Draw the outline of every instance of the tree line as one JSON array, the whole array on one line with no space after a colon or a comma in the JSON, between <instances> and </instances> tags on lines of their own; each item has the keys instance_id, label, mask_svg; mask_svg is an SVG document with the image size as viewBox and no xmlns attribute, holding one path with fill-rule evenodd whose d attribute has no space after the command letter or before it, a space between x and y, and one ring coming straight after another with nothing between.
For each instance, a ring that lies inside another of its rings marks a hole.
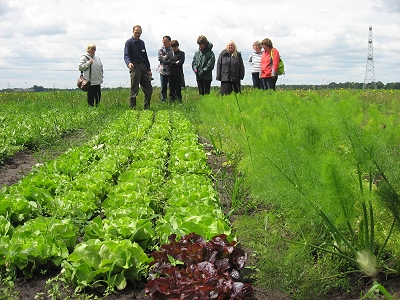
<instances>
[{"instance_id":1,"label":"tree line","mask_svg":"<svg viewBox=\"0 0 400 300\"><path fill-rule=\"evenodd\" d=\"M307 84L301 85L284 85L286 84L279 85L279 88L284 89L363 89L364 83L351 82L347 82L341 83L332 82L328 84L318 85L311 85ZM380 81L376 82L376 89L396 90L400 89L400 82L396 82L390 83L385 84ZM375 88L373 84L369 83L366 87L368 89L373 89Z\"/></svg>"}]
</instances>

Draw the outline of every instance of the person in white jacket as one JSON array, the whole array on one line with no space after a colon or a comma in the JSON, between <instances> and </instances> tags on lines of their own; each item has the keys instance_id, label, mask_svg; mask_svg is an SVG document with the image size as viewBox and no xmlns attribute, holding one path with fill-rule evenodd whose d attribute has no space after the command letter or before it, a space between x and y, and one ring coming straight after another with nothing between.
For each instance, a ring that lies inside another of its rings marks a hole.
<instances>
[{"instance_id":1,"label":"person in white jacket","mask_svg":"<svg viewBox=\"0 0 400 300\"><path fill-rule=\"evenodd\" d=\"M253 44L253 46L254 52L251 53L248 60L249 63L252 67L252 74L253 88L263 89L262 88L262 82L260 76L260 69L262 53L262 47L261 42L257 41L256 40Z\"/></svg>"},{"instance_id":2,"label":"person in white jacket","mask_svg":"<svg viewBox=\"0 0 400 300\"><path fill-rule=\"evenodd\" d=\"M84 73L84 77L90 80L91 83L89 91L87 93L87 99L89 106L96 106L100 103L101 95L101 84L103 81L103 66L101 61L99 57L95 55L96 49L96 44L88 44L86 48L87 53L82 55L80 61L79 70Z\"/></svg>"}]
</instances>

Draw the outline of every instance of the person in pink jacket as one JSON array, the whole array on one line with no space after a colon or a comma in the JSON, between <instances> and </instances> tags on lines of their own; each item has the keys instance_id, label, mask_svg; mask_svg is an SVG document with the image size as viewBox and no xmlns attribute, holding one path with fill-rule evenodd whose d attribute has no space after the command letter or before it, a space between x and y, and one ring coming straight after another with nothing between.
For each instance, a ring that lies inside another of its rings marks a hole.
<instances>
[{"instance_id":1,"label":"person in pink jacket","mask_svg":"<svg viewBox=\"0 0 400 300\"><path fill-rule=\"evenodd\" d=\"M276 48L273 48L273 43L268 37L261 42L264 51L261 57L260 75L262 82L262 86L264 90L271 89L276 90L276 83L278 78L278 74L277 74L279 62L280 57L279 52Z\"/></svg>"}]
</instances>

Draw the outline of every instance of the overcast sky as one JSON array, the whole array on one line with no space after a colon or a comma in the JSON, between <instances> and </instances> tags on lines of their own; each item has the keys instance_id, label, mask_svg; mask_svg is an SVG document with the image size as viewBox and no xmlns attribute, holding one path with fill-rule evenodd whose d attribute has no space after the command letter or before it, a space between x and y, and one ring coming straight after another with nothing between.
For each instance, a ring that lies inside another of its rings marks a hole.
<instances>
[{"instance_id":1,"label":"overcast sky","mask_svg":"<svg viewBox=\"0 0 400 300\"><path fill-rule=\"evenodd\" d=\"M252 42L269 37L279 51L285 63L286 75L280 76L278 84L328 84L332 82L364 82L368 53L368 41L369 25L373 30L373 51L375 79L384 83L400 81L400 0L338 0L304 1L284 0L279 1L261 0L246 1L240 0L200 0L170 1L148 0L137 1L39 0L0 0L0 88L26 88L35 85L51 88L75 88L79 74L78 63L88 43L95 43L97 47L96 55L102 60L104 67L104 87L129 87L129 72L122 58L125 41L131 37L133 25L140 24L144 30L141 38L145 41L155 81L153 85L159 85L159 76L157 72L157 51L161 44L162 36L169 35L180 42L180 49L187 54L184 69L187 85L196 85L190 63L197 48L196 38L203 33L214 45L214 53L217 58L229 40L234 40L245 61L246 73L243 84L251 84L251 71L247 60L252 50ZM215 69L212 85L220 85L215 79Z\"/></svg>"}]
</instances>

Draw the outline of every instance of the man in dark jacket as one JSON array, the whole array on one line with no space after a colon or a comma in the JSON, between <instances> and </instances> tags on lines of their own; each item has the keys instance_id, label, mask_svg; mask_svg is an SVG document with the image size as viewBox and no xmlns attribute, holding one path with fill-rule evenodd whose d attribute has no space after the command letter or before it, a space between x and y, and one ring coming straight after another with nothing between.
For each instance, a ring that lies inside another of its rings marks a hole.
<instances>
[{"instance_id":1,"label":"man in dark jacket","mask_svg":"<svg viewBox=\"0 0 400 300\"><path fill-rule=\"evenodd\" d=\"M240 93L241 89L240 82L244 77L245 71L243 60L240 52L237 51L236 45L233 41L229 41L225 48L220 54L217 63L217 75L216 79L221 81L220 94L225 95L229 94L233 91L236 93Z\"/></svg>"},{"instance_id":2,"label":"man in dark jacket","mask_svg":"<svg viewBox=\"0 0 400 300\"><path fill-rule=\"evenodd\" d=\"M214 68L215 62L215 56L212 50L213 46L211 42L209 42L205 36L203 35L198 37L197 42L199 46L199 50L195 54L193 58L192 64L192 68L196 75L196 79L200 95L209 94L210 90L212 78L212 72Z\"/></svg>"},{"instance_id":3,"label":"man in dark jacket","mask_svg":"<svg viewBox=\"0 0 400 300\"><path fill-rule=\"evenodd\" d=\"M148 57L144 41L140 39L142 28L138 25L133 26L133 37L126 41L124 51L124 60L126 64L129 69L131 79L130 102L130 107L135 109L136 105L136 97L139 91L139 83L141 86L145 96L144 103L144 109L150 109L150 102L153 89L151 84L152 74Z\"/></svg>"},{"instance_id":4,"label":"man in dark jacket","mask_svg":"<svg viewBox=\"0 0 400 300\"><path fill-rule=\"evenodd\" d=\"M171 40L171 46L172 50L168 52L166 56L165 63L169 67L170 75L170 102L178 101L182 101L181 85L182 81L183 73L183 66L185 59L185 53L179 49L179 42L176 40Z\"/></svg>"}]
</instances>

